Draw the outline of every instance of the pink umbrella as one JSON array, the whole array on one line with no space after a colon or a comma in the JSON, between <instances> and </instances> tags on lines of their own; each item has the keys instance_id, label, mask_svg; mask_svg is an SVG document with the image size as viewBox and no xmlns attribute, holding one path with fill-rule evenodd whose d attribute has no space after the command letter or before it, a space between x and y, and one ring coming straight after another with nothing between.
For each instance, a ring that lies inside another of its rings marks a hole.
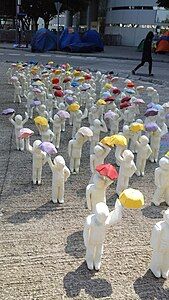
<instances>
[{"instance_id":1,"label":"pink umbrella","mask_svg":"<svg viewBox=\"0 0 169 300\"><path fill-rule=\"evenodd\" d=\"M37 93L41 93L41 90L40 89L35 87L34 89L33 87L33 92Z\"/></svg>"},{"instance_id":2,"label":"pink umbrella","mask_svg":"<svg viewBox=\"0 0 169 300\"><path fill-rule=\"evenodd\" d=\"M59 110L57 113L57 115L61 118L66 119L70 118L70 114L66 111L62 110Z\"/></svg>"},{"instance_id":3,"label":"pink umbrella","mask_svg":"<svg viewBox=\"0 0 169 300\"><path fill-rule=\"evenodd\" d=\"M145 101L143 99L139 98L138 98L132 102L139 105L141 104L145 104Z\"/></svg>"},{"instance_id":4,"label":"pink umbrella","mask_svg":"<svg viewBox=\"0 0 169 300\"><path fill-rule=\"evenodd\" d=\"M18 77L16 76L12 76L11 78L11 82L12 81L14 82L18 80Z\"/></svg>"},{"instance_id":5,"label":"pink umbrella","mask_svg":"<svg viewBox=\"0 0 169 300\"><path fill-rule=\"evenodd\" d=\"M2 115L10 115L16 112L15 111L13 108L8 108L2 111Z\"/></svg>"},{"instance_id":6,"label":"pink umbrella","mask_svg":"<svg viewBox=\"0 0 169 300\"><path fill-rule=\"evenodd\" d=\"M54 145L50 142L42 142L39 146L40 149L50 155L53 155L57 153L57 150Z\"/></svg>"},{"instance_id":7,"label":"pink umbrella","mask_svg":"<svg viewBox=\"0 0 169 300\"><path fill-rule=\"evenodd\" d=\"M83 136L92 137L93 135L93 134L92 130L88 127L81 127L78 131L79 134L80 132Z\"/></svg>"},{"instance_id":8,"label":"pink umbrella","mask_svg":"<svg viewBox=\"0 0 169 300\"><path fill-rule=\"evenodd\" d=\"M114 117L116 115L113 111L109 110L106 114L105 112L104 119L110 119Z\"/></svg>"},{"instance_id":9,"label":"pink umbrella","mask_svg":"<svg viewBox=\"0 0 169 300\"><path fill-rule=\"evenodd\" d=\"M28 128L22 128L19 133L19 139L22 139L27 138L34 134L34 131L33 131Z\"/></svg>"}]
</instances>

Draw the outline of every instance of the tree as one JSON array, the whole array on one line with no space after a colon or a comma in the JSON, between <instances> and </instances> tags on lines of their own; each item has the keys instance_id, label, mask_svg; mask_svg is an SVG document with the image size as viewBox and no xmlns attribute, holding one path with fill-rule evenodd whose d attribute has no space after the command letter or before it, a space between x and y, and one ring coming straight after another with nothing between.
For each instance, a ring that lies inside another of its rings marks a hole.
<instances>
[{"instance_id":1,"label":"tree","mask_svg":"<svg viewBox=\"0 0 169 300\"><path fill-rule=\"evenodd\" d=\"M169 0L158 0L157 2L158 6L165 7L163 8L169 9Z\"/></svg>"}]
</instances>

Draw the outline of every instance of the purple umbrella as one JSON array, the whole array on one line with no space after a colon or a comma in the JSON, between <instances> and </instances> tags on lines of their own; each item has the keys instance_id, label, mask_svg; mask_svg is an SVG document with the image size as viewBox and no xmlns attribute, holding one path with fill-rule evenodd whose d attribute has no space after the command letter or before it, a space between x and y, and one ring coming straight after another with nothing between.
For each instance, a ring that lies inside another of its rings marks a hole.
<instances>
[{"instance_id":1,"label":"purple umbrella","mask_svg":"<svg viewBox=\"0 0 169 300\"><path fill-rule=\"evenodd\" d=\"M41 101L37 100L33 100L33 101L30 106L33 107L35 107L41 105Z\"/></svg>"},{"instance_id":2,"label":"purple umbrella","mask_svg":"<svg viewBox=\"0 0 169 300\"><path fill-rule=\"evenodd\" d=\"M150 109L148 108L153 108L154 107L154 103L153 102L149 102L151 103L148 103L147 108Z\"/></svg>"},{"instance_id":3,"label":"purple umbrella","mask_svg":"<svg viewBox=\"0 0 169 300\"><path fill-rule=\"evenodd\" d=\"M15 110L11 108L8 108L2 111L2 115L10 115L16 112L15 111Z\"/></svg>"},{"instance_id":4,"label":"purple umbrella","mask_svg":"<svg viewBox=\"0 0 169 300\"><path fill-rule=\"evenodd\" d=\"M168 121L169 118L169 113L167 113L165 117Z\"/></svg>"},{"instance_id":5,"label":"purple umbrella","mask_svg":"<svg viewBox=\"0 0 169 300\"><path fill-rule=\"evenodd\" d=\"M145 113L144 115L147 117L152 116L154 116L158 114L158 110L152 107L153 108L148 108Z\"/></svg>"},{"instance_id":6,"label":"purple umbrella","mask_svg":"<svg viewBox=\"0 0 169 300\"><path fill-rule=\"evenodd\" d=\"M110 110L106 113L105 112L104 119L109 119L115 116L116 114Z\"/></svg>"},{"instance_id":7,"label":"purple umbrella","mask_svg":"<svg viewBox=\"0 0 169 300\"><path fill-rule=\"evenodd\" d=\"M56 154L57 152L57 150L54 145L50 142L42 142L39 146L40 149L50 155Z\"/></svg>"},{"instance_id":8,"label":"purple umbrella","mask_svg":"<svg viewBox=\"0 0 169 300\"><path fill-rule=\"evenodd\" d=\"M152 122L152 123L145 124L145 127L146 131L150 132L154 132L158 129L158 125L157 124Z\"/></svg>"},{"instance_id":9,"label":"purple umbrella","mask_svg":"<svg viewBox=\"0 0 169 300\"><path fill-rule=\"evenodd\" d=\"M75 99L73 97L69 96L68 95L65 99L68 105L69 103L69 105L75 102Z\"/></svg>"},{"instance_id":10,"label":"purple umbrella","mask_svg":"<svg viewBox=\"0 0 169 300\"><path fill-rule=\"evenodd\" d=\"M59 110L57 113L57 115L61 118L65 119L70 118L70 114L66 111L62 110Z\"/></svg>"}]
</instances>

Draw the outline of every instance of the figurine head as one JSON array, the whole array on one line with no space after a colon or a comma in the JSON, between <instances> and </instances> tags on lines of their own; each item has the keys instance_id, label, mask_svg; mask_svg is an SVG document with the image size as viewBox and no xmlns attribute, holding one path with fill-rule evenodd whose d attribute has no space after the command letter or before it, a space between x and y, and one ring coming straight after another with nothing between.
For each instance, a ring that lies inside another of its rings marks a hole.
<instances>
[{"instance_id":1,"label":"figurine head","mask_svg":"<svg viewBox=\"0 0 169 300\"><path fill-rule=\"evenodd\" d=\"M15 121L18 125L21 124L21 123L23 119L21 115L16 115L15 117Z\"/></svg>"},{"instance_id":2,"label":"figurine head","mask_svg":"<svg viewBox=\"0 0 169 300\"><path fill-rule=\"evenodd\" d=\"M42 143L41 140L35 140L33 144L33 150L37 152L38 152L42 151L39 149L40 144Z\"/></svg>"},{"instance_id":3,"label":"figurine head","mask_svg":"<svg viewBox=\"0 0 169 300\"><path fill-rule=\"evenodd\" d=\"M60 122L60 118L56 113L54 116L54 121L55 123L59 123Z\"/></svg>"},{"instance_id":4,"label":"figurine head","mask_svg":"<svg viewBox=\"0 0 169 300\"><path fill-rule=\"evenodd\" d=\"M59 102L58 108L59 106L59 110L64 110L65 109L65 105L62 101L60 104Z\"/></svg>"},{"instance_id":5,"label":"figurine head","mask_svg":"<svg viewBox=\"0 0 169 300\"><path fill-rule=\"evenodd\" d=\"M53 100L53 95L52 94L48 94L48 100Z\"/></svg>"},{"instance_id":6,"label":"figurine head","mask_svg":"<svg viewBox=\"0 0 169 300\"><path fill-rule=\"evenodd\" d=\"M106 224L105 223L109 215L109 211L108 207L105 203L101 202L96 204L95 212L95 216L98 222L102 224Z\"/></svg>"},{"instance_id":7,"label":"figurine head","mask_svg":"<svg viewBox=\"0 0 169 300\"><path fill-rule=\"evenodd\" d=\"M122 155L124 159L124 161L129 163L130 162L134 159L134 157L133 153L129 150L124 150L123 154Z\"/></svg>"},{"instance_id":8,"label":"figurine head","mask_svg":"<svg viewBox=\"0 0 169 300\"><path fill-rule=\"evenodd\" d=\"M169 209L168 209L164 212L163 217L164 221L169 225Z\"/></svg>"},{"instance_id":9,"label":"figurine head","mask_svg":"<svg viewBox=\"0 0 169 300\"><path fill-rule=\"evenodd\" d=\"M134 122L141 124L143 124L143 120L141 119L136 119L136 121Z\"/></svg>"},{"instance_id":10,"label":"figurine head","mask_svg":"<svg viewBox=\"0 0 169 300\"><path fill-rule=\"evenodd\" d=\"M169 171L169 159L166 157L162 157L159 161L159 165L162 170Z\"/></svg>"},{"instance_id":11,"label":"figurine head","mask_svg":"<svg viewBox=\"0 0 169 300\"><path fill-rule=\"evenodd\" d=\"M65 162L64 158L60 155L56 156L54 159L54 163L56 166L58 170L62 170L65 166Z\"/></svg>"},{"instance_id":12,"label":"figurine head","mask_svg":"<svg viewBox=\"0 0 169 300\"><path fill-rule=\"evenodd\" d=\"M143 135L139 138L139 142L144 146L146 146L149 142L149 140L147 136Z\"/></svg>"},{"instance_id":13,"label":"figurine head","mask_svg":"<svg viewBox=\"0 0 169 300\"><path fill-rule=\"evenodd\" d=\"M39 106L40 111L45 111L46 110L46 106L43 104Z\"/></svg>"},{"instance_id":14,"label":"figurine head","mask_svg":"<svg viewBox=\"0 0 169 300\"><path fill-rule=\"evenodd\" d=\"M124 125L123 127L123 131L122 129L124 135L127 134L131 133L130 132L129 126L128 125Z\"/></svg>"},{"instance_id":15,"label":"figurine head","mask_svg":"<svg viewBox=\"0 0 169 300\"><path fill-rule=\"evenodd\" d=\"M101 125L101 121L99 119L95 119L93 122L93 126L98 127Z\"/></svg>"}]
</instances>

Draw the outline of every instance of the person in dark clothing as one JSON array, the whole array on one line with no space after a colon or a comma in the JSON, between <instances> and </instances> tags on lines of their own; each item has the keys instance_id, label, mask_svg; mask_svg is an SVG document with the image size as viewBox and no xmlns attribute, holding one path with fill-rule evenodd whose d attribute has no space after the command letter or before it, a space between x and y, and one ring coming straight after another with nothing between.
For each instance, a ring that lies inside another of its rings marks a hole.
<instances>
[{"instance_id":1,"label":"person in dark clothing","mask_svg":"<svg viewBox=\"0 0 169 300\"><path fill-rule=\"evenodd\" d=\"M150 31L147 35L145 39L143 49L142 60L140 64L133 70L132 69L132 74L136 75L135 74L135 72L147 62L149 63L149 76L153 76L152 71L152 42L154 35L152 31Z\"/></svg>"}]
</instances>

